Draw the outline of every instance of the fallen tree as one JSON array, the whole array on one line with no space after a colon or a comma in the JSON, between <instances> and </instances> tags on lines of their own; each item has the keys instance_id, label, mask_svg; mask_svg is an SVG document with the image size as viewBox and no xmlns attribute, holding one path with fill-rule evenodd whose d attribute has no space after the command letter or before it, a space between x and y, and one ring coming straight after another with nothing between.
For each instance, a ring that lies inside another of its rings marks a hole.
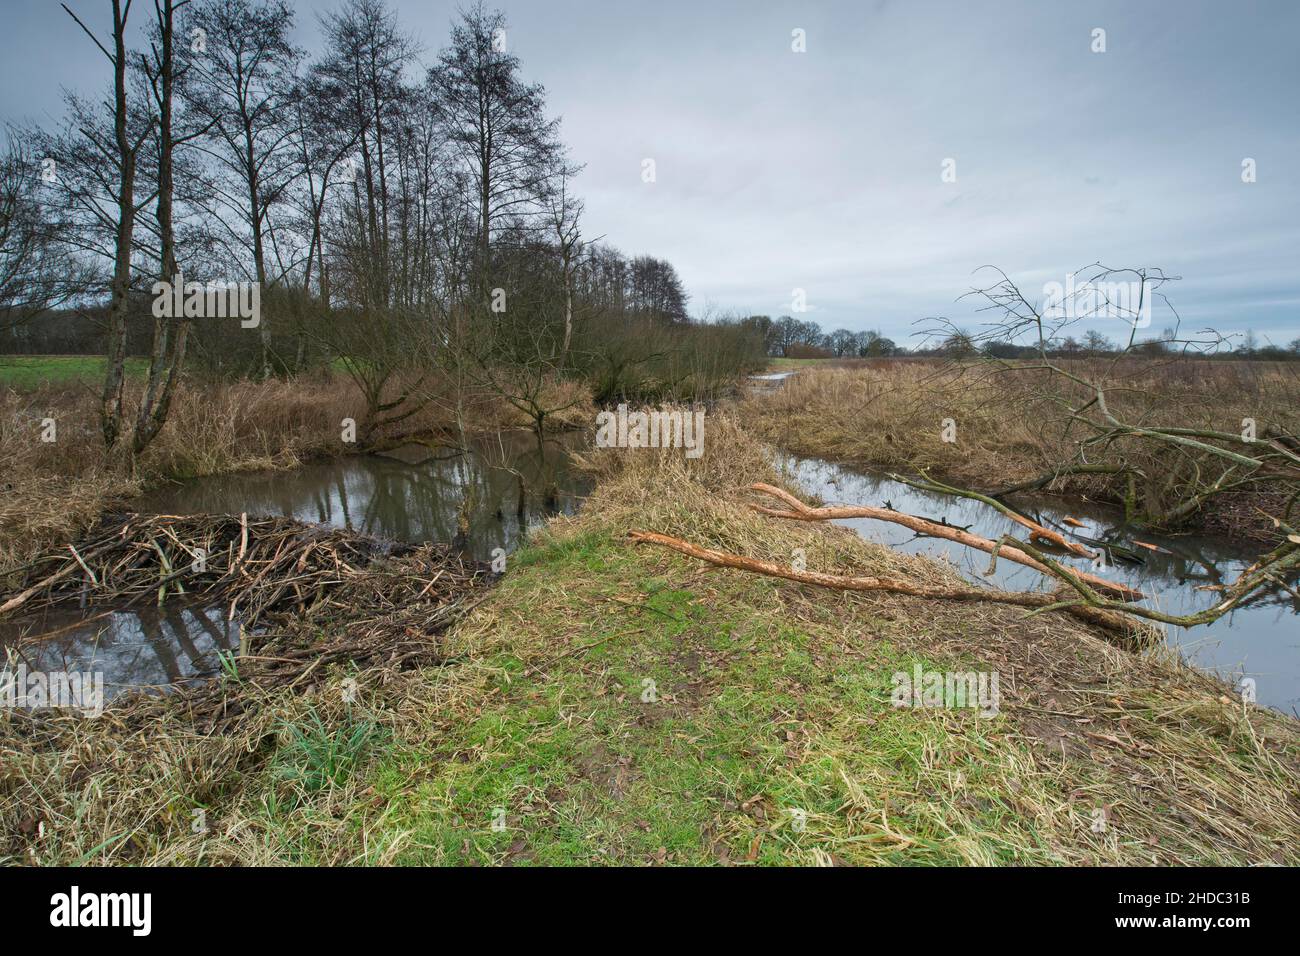
<instances>
[{"instance_id":1,"label":"fallen tree","mask_svg":"<svg viewBox=\"0 0 1300 956\"><path fill-rule=\"evenodd\" d=\"M976 311L993 315L982 331L971 335L944 318L933 319L923 335L962 346L953 369L977 378L1034 375L1033 399L1012 413L1035 415L1045 428L1065 440L1058 457L1038 477L1003 488L980 500L1000 499L1013 492L1047 487L1070 475L1114 475L1119 481L1126 522L1151 527L1178 528L1225 493L1275 491L1287 498L1274 517L1288 523L1300 498L1300 437L1297 433L1293 400L1260 401L1234 432L1215 422L1217 414L1196 424L1178 406L1154 407L1130 369L1130 359L1143 358L1172 367L1175 362L1209 358L1229 346L1229 338L1209 328L1193 337L1179 337L1181 321L1161 288L1177 279L1156 268L1110 268L1097 262L1069 276L1071 282L1039 303L996 266L997 282L965 293L982 303ZM1065 358L1088 353L1068 333L1097 322L1117 320L1128 326L1128 339L1084 362ZM1138 331L1149 326L1156 301L1167 307L1173 323L1158 340L1138 341ZM1023 358L999 357L1009 345L1025 351Z\"/></svg>"},{"instance_id":2,"label":"fallen tree","mask_svg":"<svg viewBox=\"0 0 1300 956\"><path fill-rule=\"evenodd\" d=\"M1026 553L1019 542L1009 543L1009 538L996 542L950 525L941 524L890 509L867 506L847 506L812 508L784 490L761 482L749 486L754 490L777 498L790 506L788 511L753 505L754 510L769 516L806 521L818 521L849 518L866 518L886 521L902 525L920 534L946 539L991 554L995 559L1002 557L1050 575L1052 569L1039 558ZM1078 578L1100 591L1128 601L1144 600L1145 596L1141 592L1087 573L1079 573ZM1035 525L1041 533L1047 530Z\"/></svg>"},{"instance_id":3,"label":"fallen tree","mask_svg":"<svg viewBox=\"0 0 1300 956\"><path fill-rule=\"evenodd\" d=\"M996 541L947 525L888 509L865 506L811 507L789 492L768 484L755 482L749 489L782 500L788 507L784 510L753 503L749 507L763 515L801 521L822 521L847 518L870 518L902 525L921 534L946 539L990 554L993 559L987 572L991 575L1000 556L1055 578L1062 585L1054 592L1013 592L969 586L932 587L893 578L841 575L804 570L699 546L682 539L650 531L634 530L630 534L633 541L652 543L718 566L841 590L889 592L930 599L1005 603L1033 609L1029 612L1060 611L1126 636L1128 646L1148 646L1157 632L1141 625L1137 619L1188 627L1210 623L1242 604L1251 595L1276 585L1300 566L1300 532L1279 521L1286 536L1280 544L1242 572L1235 581L1221 588L1223 598L1212 607L1191 614L1173 615L1132 602L1145 600L1143 593L1085 572L1071 570L1029 544L1006 535ZM1043 526L1024 519L1037 538Z\"/></svg>"},{"instance_id":4,"label":"fallen tree","mask_svg":"<svg viewBox=\"0 0 1300 956\"><path fill-rule=\"evenodd\" d=\"M1059 610L1125 637L1127 646L1146 646L1154 642L1157 633L1118 613L1094 608L1074 602L1062 602L1059 595L1034 592L1013 592L973 587L935 587L918 585L901 579L867 576L844 576L796 569L784 565L705 548L671 536L647 531L635 530L629 533L633 541L655 544L715 565L840 590L888 592L928 599L1004 603L1033 609L1033 611Z\"/></svg>"},{"instance_id":5,"label":"fallen tree","mask_svg":"<svg viewBox=\"0 0 1300 956\"><path fill-rule=\"evenodd\" d=\"M1077 593L1077 600L1091 608L1119 611L1156 622L1191 627L1212 622L1234 609L1252 595L1273 587L1300 566L1300 532L1278 519L1274 519L1285 537L1279 545L1242 572L1234 582L1222 588L1224 599L1214 606L1191 614L1175 615L1128 602L1145 600L1142 593L1087 573L1070 569L1025 542L1006 536L995 542L953 528L885 509L866 507L811 508L784 490L757 482L750 489L777 497L791 506L790 512L751 505L759 513L799 520L825 520L849 517L870 517L902 524L922 533L942 537L991 553L995 560L1001 556L1048 574ZM1118 595L1121 599L1106 598L1105 594Z\"/></svg>"}]
</instances>

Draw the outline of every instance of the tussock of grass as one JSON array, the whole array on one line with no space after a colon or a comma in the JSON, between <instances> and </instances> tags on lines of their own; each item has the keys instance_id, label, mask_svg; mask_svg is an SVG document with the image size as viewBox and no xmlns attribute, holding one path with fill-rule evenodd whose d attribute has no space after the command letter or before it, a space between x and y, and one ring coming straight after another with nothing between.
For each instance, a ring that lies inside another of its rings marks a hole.
<instances>
[{"instance_id":1,"label":"tussock of grass","mask_svg":"<svg viewBox=\"0 0 1300 956\"><path fill-rule=\"evenodd\" d=\"M277 776L306 797L343 784L373 748L381 735L374 721L350 719L337 726L327 726L321 715L312 709L297 723L286 723L281 726L282 741L276 765Z\"/></svg>"},{"instance_id":2,"label":"tussock of grass","mask_svg":"<svg viewBox=\"0 0 1300 956\"><path fill-rule=\"evenodd\" d=\"M117 748L110 718L83 723L75 746L23 757L0 752L0 807L21 777L47 796L15 827L8 807L8 859L15 862L352 862L458 864L1247 864L1300 862L1300 739L1295 720L1230 699L1220 684L1160 654L1129 655L1072 620L995 605L950 605L896 595L832 592L700 565L673 553L628 544L626 530L644 527L779 561L803 547L809 569L866 571L939 580L955 573L923 558L899 556L837 528L784 524L752 514L740 489L753 480L773 480L762 452L731 419L710 413L705 457L692 462L671 451L602 449L590 456L601 480L589 507L576 518L558 519L514 557L496 591L443 639L448 665L411 672L327 670L309 692L249 700L237 733L196 740L179 714ZM917 664L927 670L998 671L1002 709L989 720L969 710L893 708L892 675ZM279 766L309 767L332 748L354 754L339 771L288 781ZM191 808L207 808L208 833L190 832ZM345 745L362 725L375 727L372 746ZM343 702L346 679L356 680L355 702Z\"/></svg>"}]
</instances>

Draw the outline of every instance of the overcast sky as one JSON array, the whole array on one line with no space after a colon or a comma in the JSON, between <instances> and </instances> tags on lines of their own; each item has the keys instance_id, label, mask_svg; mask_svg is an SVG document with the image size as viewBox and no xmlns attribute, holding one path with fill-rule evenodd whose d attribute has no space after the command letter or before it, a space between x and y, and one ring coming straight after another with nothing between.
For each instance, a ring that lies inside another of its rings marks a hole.
<instances>
[{"instance_id":1,"label":"overcast sky","mask_svg":"<svg viewBox=\"0 0 1300 956\"><path fill-rule=\"evenodd\" d=\"M625 252L659 255L676 265L690 294L692 312L792 313L792 290L805 289L809 317L826 328L880 329L903 344L919 318L945 314L974 329L973 305L955 302L983 263L998 264L1031 293L1096 260L1119 266L1158 266L1183 279L1168 290L1188 332L1209 326L1226 333L1250 328L1279 345L1300 335L1300 2L1117 2L858 0L816 3L686 0L500 0L510 20L509 45L522 59L526 79L543 83L575 159L586 164L580 188L587 202L586 235L602 235ZM107 63L53 0L4 0L0 115L9 120L48 120L61 114L60 86L87 91L108 82ZM444 42L457 4L427 0L392 0L405 26L424 44L426 61ZM297 0L300 44L316 48L316 14L335 0ZM67 0L93 22L107 22L108 0ZM1256 160L1257 182L1242 183L1242 161ZM944 160L955 160L956 183L941 181ZM656 182L642 182L644 159L655 160ZM1091 52L1097 28L1105 30L1105 53ZM791 50L796 28L806 35L806 53ZM139 23L153 4L136 0ZM1173 318L1155 314L1153 333ZM1096 325L1114 338L1124 330Z\"/></svg>"}]
</instances>

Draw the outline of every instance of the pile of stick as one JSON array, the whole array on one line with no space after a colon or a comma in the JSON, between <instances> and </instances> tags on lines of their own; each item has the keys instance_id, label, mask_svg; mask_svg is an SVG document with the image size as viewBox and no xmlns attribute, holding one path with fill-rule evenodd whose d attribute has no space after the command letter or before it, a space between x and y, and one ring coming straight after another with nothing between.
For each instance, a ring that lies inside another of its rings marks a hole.
<instances>
[{"instance_id":1,"label":"pile of stick","mask_svg":"<svg viewBox=\"0 0 1300 956\"><path fill-rule=\"evenodd\" d=\"M357 666L406 667L441 661L436 637L483 598L490 570L443 545L394 545L351 530L321 527L283 518L250 519L246 516L156 516L129 514L106 518L84 541L48 552L24 568L17 592L0 599L0 618L32 613L80 600L88 608L128 609L141 601L183 600L220 605L229 619L241 621L241 647L234 666L236 681L213 681L184 688L169 704L208 718L208 730L218 730L262 690L307 687L332 662L347 661ZM138 700L142 712L160 703Z\"/></svg>"},{"instance_id":2,"label":"pile of stick","mask_svg":"<svg viewBox=\"0 0 1300 956\"><path fill-rule=\"evenodd\" d=\"M369 570L374 561L417 549L393 545L354 531L310 525L287 518L250 519L244 516L178 516L127 514L106 518L84 541L47 552L23 568L17 592L0 601L0 616L40 610L76 598L88 605L125 605L183 595L210 597L227 605L227 614L254 625L268 612L288 608L301 612L311 609L344 583ZM444 583L437 593L450 593L470 584L484 570L457 558L446 548L425 549Z\"/></svg>"}]
</instances>

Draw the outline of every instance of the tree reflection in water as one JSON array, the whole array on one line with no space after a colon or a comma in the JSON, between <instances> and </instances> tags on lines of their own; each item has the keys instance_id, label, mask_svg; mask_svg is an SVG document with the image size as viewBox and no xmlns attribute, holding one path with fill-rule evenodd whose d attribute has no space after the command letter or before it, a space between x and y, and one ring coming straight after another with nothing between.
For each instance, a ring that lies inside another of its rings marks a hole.
<instances>
[{"instance_id":1,"label":"tree reflection in water","mask_svg":"<svg viewBox=\"0 0 1300 956\"><path fill-rule=\"evenodd\" d=\"M495 547L513 551L528 529L556 513L573 514L588 491L591 483L573 469L568 452L584 443L581 433L569 433L550 440L543 456L531 434L513 431L478 442L467 451L444 447L407 446L385 455L359 456L308 465L288 472L216 476L167 488L141 501L140 510L162 513L241 513L294 517L300 520L352 528L401 542L460 542L475 559L490 560ZM466 525L463 535L459 526L463 511Z\"/></svg>"},{"instance_id":2,"label":"tree reflection in water","mask_svg":"<svg viewBox=\"0 0 1300 956\"><path fill-rule=\"evenodd\" d=\"M583 435L574 432L549 441L544 455L531 434L513 431L479 442L466 451L442 447L409 446L382 456L360 456L313 464L287 472L214 476L166 488L139 501L139 511L174 514L205 513L290 516L306 522L352 528L396 541L455 543L477 560L490 561L496 548L512 551L530 529L554 513L574 514L591 484L571 467L568 451L584 444ZM0 648L30 670L103 671L107 696L130 687L160 687L209 676L218 670L217 652L238 650L240 624L224 620L222 609L175 602L118 612L68 610L0 623Z\"/></svg>"},{"instance_id":3,"label":"tree reflection in water","mask_svg":"<svg viewBox=\"0 0 1300 956\"><path fill-rule=\"evenodd\" d=\"M29 672L103 672L105 695L108 699L129 688L148 687L161 688L211 676L219 669L218 652L238 652L241 631L239 621L226 621L222 607L191 605L171 600L160 606L149 605L128 611L98 612L88 619L81 610L61 609L39 615L0 623L0 643L10 669L24 663Z\"/></svg>"}]
</instances>

